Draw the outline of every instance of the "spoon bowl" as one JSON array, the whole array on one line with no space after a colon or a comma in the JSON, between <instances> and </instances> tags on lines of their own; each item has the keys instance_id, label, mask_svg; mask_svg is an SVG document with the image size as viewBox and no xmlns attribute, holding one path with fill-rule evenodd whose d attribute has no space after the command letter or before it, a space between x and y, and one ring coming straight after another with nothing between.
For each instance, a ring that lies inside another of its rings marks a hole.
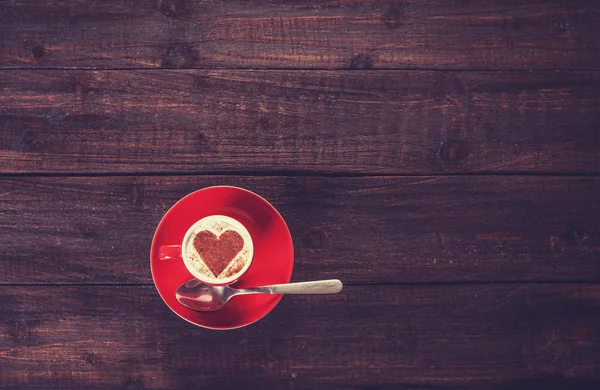
<instances>
[{"instance_id":1,"label":"spoon bowl","mask_svg":"<svg viewBox=\"0 0 600 390\"><path fill-rule=\"evenodd\" d=\"M227 286L213 286L205 284L196 279L191 279L180 286L176 291L175 295L178 302L184 306L197 311L214 311L221 308L233 297L237 295L252 294L334 294L340 292L343 287L342 282L338 279L273 285L251 288L237 289Z\"/></svg>"}]
</instances>

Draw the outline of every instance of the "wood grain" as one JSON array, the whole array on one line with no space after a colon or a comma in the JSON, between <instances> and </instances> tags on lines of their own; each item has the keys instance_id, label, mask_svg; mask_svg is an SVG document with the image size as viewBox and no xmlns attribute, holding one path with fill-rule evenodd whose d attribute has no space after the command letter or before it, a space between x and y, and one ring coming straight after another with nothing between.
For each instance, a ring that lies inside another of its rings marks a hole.
<instances>
[{"instance_id":1,"label":"wood grain","mask_svg":"<svg viewBox=\"0 0 600 390\"><path fill-rule=\"evenodd\" d=\"M600 173L600 74L587 72L526 73L518 72L439 72L393 71L348 72L308 71L160 71L0 71L0 171L5 173L158 172L301 172L391 174L487 173L491 172Z\"/></svg>"},{"instance_id":2,"label":"wood grain","mask_svg":"<svg viewBox=\"0 0 600 390\"><path fill-rule=\"evenodd\" d=\"M600 281L600 178L585 177L455 176L389 178L257 177L209 176L151 177L7 178L0 180L0 283L151 283L148 257L153 233L162 216L177 200L198 189L212 185L234 185L255 191L273 203L289 225L295 245L295 263L293 277L295 281L339 278L346 283L409 283L463 281L497 282L504 281Z\"/></svg>"},{"instance_id":3,"label":"wood grain","mask_svg":"<svg viewBox=\"0 0 600 390\"><path fill-rule=\"evenodd\" d=\"M347 286L338 296L286 296L275 310L261 321L242 329L222 332L200 329L180 319L165 306L153 287L0 287L0 366L2 370L0 385L3 389L50 388L164 389L169 388L233 388L243 383L243 388L314 389L330 388L425 389L477 388L482 389L596 389L600 384L600 288L596 285L487 285L455 286Z\"/></svg>"},{"instance_id":4,"label":"wood grain","mask_svg":"<svg viewBox=\"0 0 600 390\"><path fill-rule=\"evenodd\" d=\"M161 0L157 1L125 0L48 2L44 0L0 1L0 67L5 68L193 68L300 68L333 69L396 68L479 69L599 69L600 49L597 26L600 22L600 6L596 0L492 0L464 0L451 2L443 0L387 0L271 1L257 0L217 1Z\"/></svg>"},{"instance_id":5,"label":"wood grain","mask_svg":"<svg viewBox=\"0 0 600 390\"><path fill-rule=\"evenodd\" d=\"M168 389L173 388L324 389L599 389L600 385L600 83L600 2L592 0L454 0L277 0L131 0L81 1L0 0L0 389ZM328 296L286 296L272 314L257 323L236 331L216 332L195 327L178 318L163 303L152 284L148 259L153 232L164 213L181 197L202 187L227 184L251 189L274 203L289 225L296 249L293 281L339 278L346 284L341 294Z\"/></svg>"}]
</instances>

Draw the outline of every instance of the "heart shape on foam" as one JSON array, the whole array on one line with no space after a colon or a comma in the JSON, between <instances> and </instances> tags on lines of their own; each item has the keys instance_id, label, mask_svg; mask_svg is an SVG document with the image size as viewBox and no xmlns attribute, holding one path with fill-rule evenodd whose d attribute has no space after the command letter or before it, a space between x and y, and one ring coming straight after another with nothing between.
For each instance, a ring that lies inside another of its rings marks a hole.
<instances>
[{"instance_id":1,"label":"heart shape on foam","mask_svg":"<svg viewBox=\"0 0 600 390\"><path fill-rule=\"evenodd\" d=\"M235 231L229 230L224 232L218 237L213 233L204 229L198 233L194 239L193 243L194 247L206 265L216 278L230 265L237 255L244 247L244 241L241 235Z\"/></svg>"}]
</instances>

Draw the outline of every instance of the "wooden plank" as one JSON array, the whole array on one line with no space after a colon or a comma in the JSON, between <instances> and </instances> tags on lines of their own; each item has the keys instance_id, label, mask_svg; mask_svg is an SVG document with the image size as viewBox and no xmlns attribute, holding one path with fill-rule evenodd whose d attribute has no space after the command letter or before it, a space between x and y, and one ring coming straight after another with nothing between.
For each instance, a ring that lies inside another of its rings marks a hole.
<instances>
[{"instance_id":1,"label":"wooden plank","mask_svg":"<svg viewBox=\"0 0 600 390\"><path fill-rule=\"evenodd\" d=\"M0 1L0 67L7 68L155 68L159 67L212 68L307 68L334 69L381 68L506 69L600 69L600 44L597 38L600 19L600 6L596 0L492 0L467 0L452 2L441 0L345 0L276 2L259 0L211 1L162 0L156 1L126 0L61 2L31 1Z\"/></svg>"},{"instance_id":2,"label":"wooden plank","mask_svg":"<svg viewBox=\"0 0 600 390\"><path fill-rule=\"evenodd\" d=\"M178 200L189 193L209 185L233 185L250 189L270 200L279 209L290 228L295 246L294 280L338 278L351 283L405 283L468 281L600 281L600 178L573 177L467 176L346 178L186 176L180 177L8 178L0 180L0 283L151 283L148 256L153 233L163 214Z\"/></svg>"},{"instance_id":3,"label":"wooden plank","mask_svg":"<svg viewBox=\"0 0 600 390\"><path fill-rule=\"evenodd\" d=\"M0 75L0 172L58 172L297 172L408 174L420 173L489 172L600 173L600 74L591 72L528 73L514 72L422 72L400 71L341 72L313 71L160 71L5 71Z\"/></svg>"},{"instance_id":4,"label":"wooden plank","mask_svg":"<svg viewBox=\"0 0 600 390\"><path fill-rule=\"evenodd\" d=\"M600 287L596 285L510 285L412 286L348 286L338 295L314 297L284 297L280 305L264 319L246 328L222 332L200 329L180 319L164 305L153 287L1 287L0 328L0 385L3 389L52 388L162 389L167 388L246 388L311 389L334 388L454 389L458 388L505 389L560 388L596 389L600 384Z\"/></svg>"}]
</instances>

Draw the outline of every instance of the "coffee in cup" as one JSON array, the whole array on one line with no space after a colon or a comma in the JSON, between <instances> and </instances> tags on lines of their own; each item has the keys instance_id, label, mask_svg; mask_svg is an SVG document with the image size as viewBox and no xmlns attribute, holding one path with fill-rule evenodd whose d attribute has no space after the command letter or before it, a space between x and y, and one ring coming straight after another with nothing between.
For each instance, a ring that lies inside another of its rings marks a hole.
<instances>
[{"instance_id":1,"label":"coffee in cup","mask_svg":"<svg viewBox=\"0 0 600 390\"><path fill-rule=\"evenodd\" d=\"M221 215L213 215L201 219L191 226L184 237L182 244L182 256L185 266L194 277L207 284L222 285L231 283L238 279L250 266L253 255L253 242L247 229L238 221L230 217Z\"/></svg>"}]
</instances>

